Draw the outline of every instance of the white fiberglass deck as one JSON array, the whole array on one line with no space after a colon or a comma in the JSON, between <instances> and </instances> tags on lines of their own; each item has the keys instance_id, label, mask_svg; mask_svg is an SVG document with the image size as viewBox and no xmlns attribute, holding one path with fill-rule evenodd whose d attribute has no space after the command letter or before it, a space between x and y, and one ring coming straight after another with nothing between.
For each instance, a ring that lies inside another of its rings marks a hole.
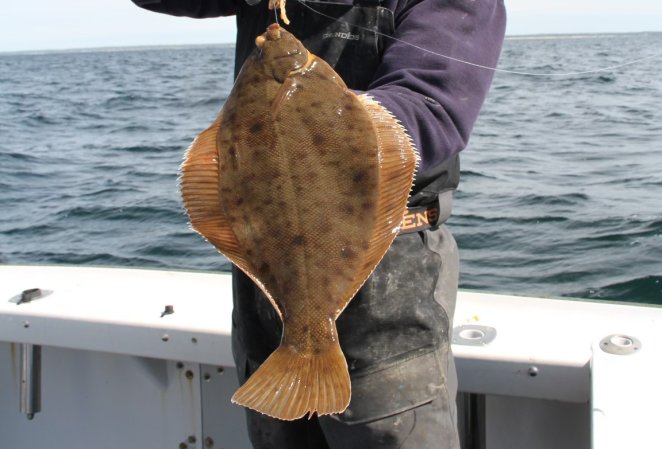
<instances>
[{"instance_id":1,"label":"white fiberglass deck","mask_svg":"<svg viewBox=\"0 0 662 449\"><path fill-rule=\"evenodd\" d=\"M247 448L241 411L227 400L235 385L229 338L231 322L231 282L228 274L218 274L107 268L0 266L0 447L157 447L217 448ZM660 394L655 377L662 366L662 309L629 305L497 295L462 291L459 296L454 325L458 339L454 345L461 390L483 397L484 430L488 448L619 448L656 447ZM41 409L30 422L19 412L21 368L19 352L29 346L22 343L42 346ZM40 288L44 297L17 305L21 292L33 288ZM631 354L621 355L603 351L626 352L635 347ZM482 337L494 340L481 345ZM163 314L170 305L173 313Z\"/></svg>"}]
</instances>

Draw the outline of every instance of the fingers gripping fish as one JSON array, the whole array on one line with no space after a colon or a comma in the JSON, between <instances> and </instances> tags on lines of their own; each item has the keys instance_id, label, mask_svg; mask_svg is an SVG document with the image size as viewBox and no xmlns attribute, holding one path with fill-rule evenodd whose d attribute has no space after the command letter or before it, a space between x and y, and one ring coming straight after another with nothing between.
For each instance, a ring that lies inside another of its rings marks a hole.
<instances>
[{"instance_id":1,"label":"fingers gripping fish","mask_svg":"<svg viewBox=\"0 0 662 449\"><path fill-rule=\"evenodd\" d=\"M416 167L416 154L405 130L386 109L367 96L355 96L327 63L309 52L293 35L274 24L256 39L256 49L246 61L217 120L191 144L182 167L181 187L184 203L193 227L260 287L284 322L281 344L234 395L232 401L278 419L291 420L307 415L340 413L346 409L352 396L347 364L339 344L335 321L384 255L399 230Z\"/></svg>"},{"instance_id":2,"label":"fingers gripping fish","mask_svg":"<svg viewBox=\"0 0 662 449\"><path fill-rule=\"evenodd\" d=\"M285 24L289 25L290 21L286 13L286 0L269 0L268 7L271 10L279 9L281 19Z\"/></svg>"}]
</instances>

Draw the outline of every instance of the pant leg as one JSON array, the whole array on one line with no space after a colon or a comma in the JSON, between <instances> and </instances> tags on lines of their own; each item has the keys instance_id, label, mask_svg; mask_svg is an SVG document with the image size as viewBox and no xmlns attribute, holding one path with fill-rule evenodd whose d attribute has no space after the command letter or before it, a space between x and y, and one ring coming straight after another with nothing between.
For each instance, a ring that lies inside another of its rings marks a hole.
<instances>
[{"instance_id":1,"label":"pant leg","mask_svg":"<svg viewBox=\"0 0 662 449\"><path fill-rule=\"evenodd\" d=\"M331 449L388 449L392 448L413 449L437 448L459 449L456 413L457 378L450 348L450 335L458 282L458 256L456 244L450 232L443 226L438 229L423 233L422 245L409 235L405 241L399 236L393 249L385 258L386 271L376 270L371 281L379 285L366 285L368 293L372 289L376 296L360 298L364 301L363 308L358 301L353 310L347 309L348 320L355 326L362 320L378 320L384 328L365 332L359 331L362 347L349 340L344 348L350 362L362 363L362 367L352 370L352 400L347 411L340 415L320 418L320 423ZM374 300L375 310L355 310L368 307ZM339 321L339 334L342 338L341 317ZM428 272L431 266L436 275Z\"/></svg>"},{"instance_id":2,"label":"pant leg","mask_svg":"<svg viewBox=\"0 0 662 449\"><path fill-rule=\"evenodd\" d=\"M328 449L325 437L319 425L318 418L315 416L310 419L304 418L293 421L280 421L250 410L246 410L247 418L247 426L250 439L254 449Z\"/></svg>"}]
</instances>

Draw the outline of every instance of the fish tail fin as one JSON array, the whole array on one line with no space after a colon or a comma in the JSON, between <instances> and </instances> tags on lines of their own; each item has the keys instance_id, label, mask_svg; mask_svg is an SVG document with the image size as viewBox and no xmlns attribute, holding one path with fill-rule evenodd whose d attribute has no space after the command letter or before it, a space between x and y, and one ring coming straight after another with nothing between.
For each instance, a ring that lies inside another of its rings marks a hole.
<instances>
[{"instance_id":1,"label":"fish tail fin","mask_svg":"<svg viewBox=\"0 0 662 449\"><path fill-rule=\"evenodd\" d=\"M298 352L289 346L281 345L235 393L232 398L232 402L281 420L293 420L316 413L321 415L344 412L350 402L351 388L347 364L339 344L335 343L318 354L306 354Z\"/></svg>"}]
</instances>

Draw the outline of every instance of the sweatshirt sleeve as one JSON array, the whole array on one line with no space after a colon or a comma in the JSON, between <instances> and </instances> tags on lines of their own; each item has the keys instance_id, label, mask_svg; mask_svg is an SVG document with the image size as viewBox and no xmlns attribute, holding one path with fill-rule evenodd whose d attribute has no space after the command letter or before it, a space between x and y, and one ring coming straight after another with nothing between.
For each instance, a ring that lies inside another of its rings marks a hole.
<instances>
[{"instance_id":1,"label":"sweatshirt sleeve","mask_svg":"<svg viewBox=\"0 0 662 449\"><path fill-rule=\"evenodd\" d=\"M183 16L195 18L206 18L235 15L236 9L236 0L136 0L132 0L133 3L142 8L152 11L175 16Z\"/></svg>"},{"instance_id":2,"label":"sweatshirt sleeve","mask_svg":"<svg viewBox=\"0 0 662 449\"><path fill-rule=\"evenodd\" d=\"M496 66L504 37L506 20L503 0L401 0L395 10L395 36L398 40L387 39L382 62L367 92L396 116L409 132L421 157L420 173L433 168L464 148L488 91L493 77L493 71L463 63L459 60L490 67Z\"/></svg>"}]
</instances>

